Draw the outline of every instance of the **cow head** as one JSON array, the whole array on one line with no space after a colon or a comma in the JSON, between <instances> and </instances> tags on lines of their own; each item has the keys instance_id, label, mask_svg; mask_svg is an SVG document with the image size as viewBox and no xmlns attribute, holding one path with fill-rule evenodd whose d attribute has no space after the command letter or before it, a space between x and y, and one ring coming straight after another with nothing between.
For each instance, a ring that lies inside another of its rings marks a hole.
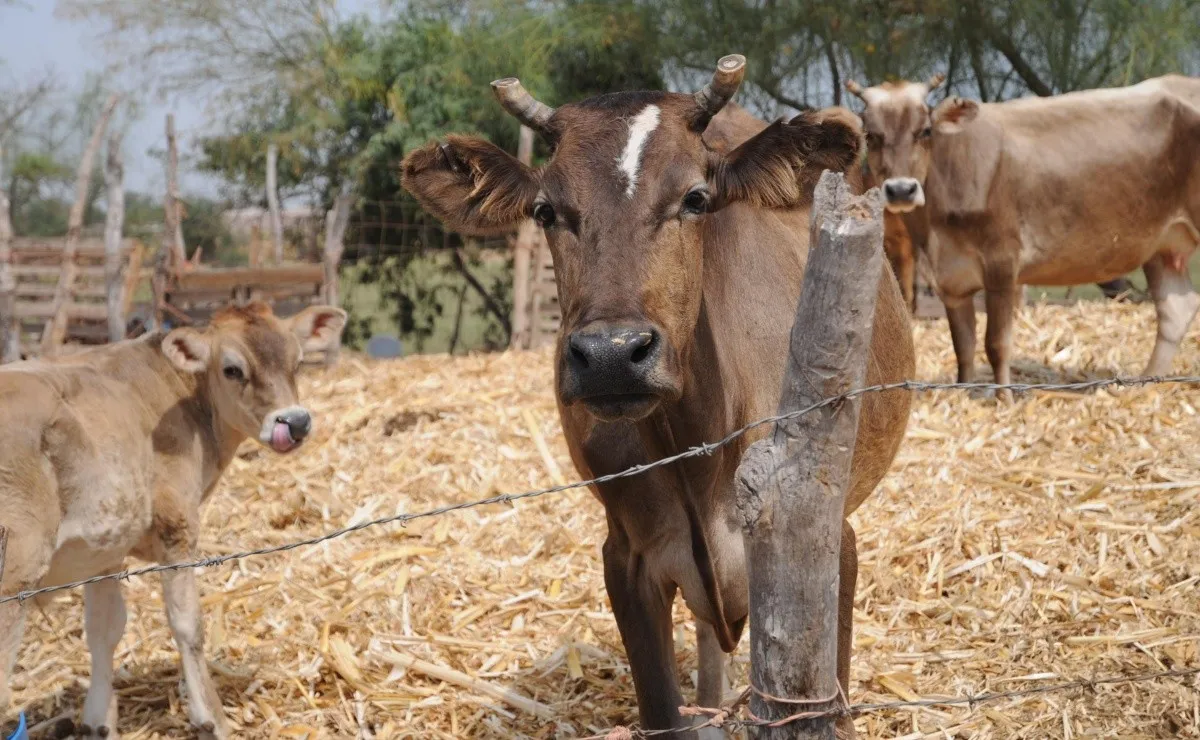
<instances>
[{"instance_id":1,"label":"cow head","mask_svg":"<svg viewBox=\"0 0 1200 740\"><path fill-rule=\"evenodd\" d=\"M311 417L307 409L299 405L295 377L304 351L324 349L341 334L347 317L342 309L326 306L312 306L286 320L276 317L268 305L253 303L246 306L228 308L216 313L208 326L202 329L186 327L173 330L163 339L162 348L165 355L179 370L204 376L210 402L220 422L278 452L287 452L298 446L311 431Z\"/></svg>"},{"instance_id":2,"label":"cow head","mask_svg":"<svg viewBox=\"0 0 1200 740\"><path fill-rule=\"evenodd\" d=\"M409 153L403 164L403 184L427 210L457 230L475 234L505 232L531 216L543 227L553 255L562 316L556 363L558 396L564 406L582 402L590 413L601 420L639 419L682 395L685 365L700 310L704 253L706 224L714 212L738 202L766 208L791 208L805 203L822 169L845 170L857 159L861 137L852 116L813 112L773 124L726 154L712 152L701 139L709 121L737 91L744 73L745 58L734 54L720 60L712 81L697 93L629 92L607 94L553 109L533 99L514 78L498 80L491 85L505 109L548 141L554 154L546 165L534 170L483 139L453 136Z\"/></svg>"},{"instance_id":3,"label":"cow head","mask_svg":"<svg viewBox=\"0 0 1200 740\"><path fill-rule=\"evenodd\" d=\"M925 204L923 185L929 165L932 132L931 113L926 101L930 92L942 84L945 75L937 74L926 82L888 82L865 89L855 81L847 81L846 88L866 104L862 116L868 144L868 165L874 182L882 183L888 210L899 213L907 212Z\"/></svg>"}]
</instances>

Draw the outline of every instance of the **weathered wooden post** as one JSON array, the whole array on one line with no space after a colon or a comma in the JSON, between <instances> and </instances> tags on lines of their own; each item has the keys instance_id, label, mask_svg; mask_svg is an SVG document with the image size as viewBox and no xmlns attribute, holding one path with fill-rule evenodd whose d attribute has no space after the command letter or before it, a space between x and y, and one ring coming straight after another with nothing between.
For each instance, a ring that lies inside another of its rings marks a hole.
<instances>
[{"instance_id":1,"label":"weathered wooden post","mask_svg":"<svg viewBox=\"0 0 1200 740\"><path fill-rule=\"evenodd\" d=\"M333 207L326 215L326 231L323 258L324 280L324 300L327 305L338 306L340 301L339 288L339 269L344 250L344 242L349 220L350 212L354 196L348 192L343 192L336 197ZM325 352L325 365L330 366L336 364L340 353L341 335L339 334Z\"/></svg>"},{"instance_id":2,"label":"weathered wooden post","mask_svg":"<svg viewBox=\"0 0 1200 740\"><path fill-rule=\"evenodd\" d=\"M41 351L44 356L50 356L62 343L66 334L78 271L77 256L79 242L81 238L94 160L110 120L120 99L119 95L111 94L94 126L89 142L82 155L76 175L76 193L68 217L68 224L62 257L62 268L53 300L51 314L44 326L41 341Z\"/></svg>"},{"instance_id":3,"label":"weathered wooden post","mask_svg":"<svg viewBox=\"0 0 1200 740\"><path fill-rule=\"evenodd\" d=\"M174 118L173 114L167 114L166 120L167 155L166 168L167 181L164 202L164 235L163 243L168 256L166 269L170 272L182 269L186 260L186 253L181 231L181 207L179 202L178 179L178 153Z\"/></svg>"},{"instance_id":4,"label":"weathered wooden post","mask_svg":"<svg viewBox=\"0 0 1200 740\"><path fill-rule=\"evenodd\" d=\"M122 131L113 131L110 136L107 149L105 175L107 207L105 229L105 275L109 342L117 342L125 338L126 326L124 292L125 284L121 272L124 213L123 160L121 149Z\"/></svg>"},{"instance_id":5,"label":"weathered wooden post","mask_svg":"<svg viewBox=\"0 0 1200 740\"><path fill-rule=\"evenodd\" d=\"M751 683L758 691L752 698L752 711L765 721L779 720L803 711L820 712L838 707L837 659L839 564L844 505L858 425L860 401L855 397L776 424L773 434L749 447L736 474L738 503L743 519L750 592ZM780 413L790 413L864 384L882 258L882 203L876 189L863 196L852 196L842 175L825 171L816 187L810 253L790 341L790 356L779 406ZM822 717L757 728L758 739L834 738L834 717Z\"/></svg>"},{"instance_id":6,"label":"weathered wooden post","mask_svg":"<svg viewBox=\"0 0 1200 740\"><path fill-rule=\"evenodd\" d=\"M531 267L536 247L538 225L531 219L525 219L518 227L518 231L514 242L513 269L513 303L511 323L512 329L510 347L521 349L529 348L533 330L531 312ZM527 166L531 164L534 139L532 129L521 124L518 148L518 160Z\"/></svg>"},{"instance_id":7,"label":"weathered wooden post","mask_svg":"<svg viewBox=\"0 0 1200 740\"><path fill-rule=\"evenodd\" d=\"M0 364L20 360L20 325L16 315L16 281L12 263L12 241L13 233L10 214L10 204L7 193L2 186L3 178L0 176ZM2 164L2 146L0 146L0 164Z\"/></svg>"},{"instance_id":8,"label":"weathered wooden post","mask_svg":"<svg viewBox=\"0 0 1200 740\"><path fill-rule=\"evenodd\" d=\"M270 143L267 150L266 193L271 226L273 249L273 260L276 265L281 264L283 260L283 225L278 194L277 174L278 166L278 146L274 143Z\"/></svg>"}]
</instances>

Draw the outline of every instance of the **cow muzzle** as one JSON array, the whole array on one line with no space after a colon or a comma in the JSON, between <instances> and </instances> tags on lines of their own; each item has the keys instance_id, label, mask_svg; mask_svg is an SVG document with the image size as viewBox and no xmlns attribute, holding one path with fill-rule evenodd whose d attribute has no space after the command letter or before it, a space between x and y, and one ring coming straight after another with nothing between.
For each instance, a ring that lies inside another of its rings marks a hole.
<instances>
[{"instance_id":1,"label":"cow muzzle","mask_svg":"<svg viewBox=\"0 0 1200 740\"><path fill-rule=\"evenodd\" d=\"M265 416L259 436L259 441L264 445L279 453L290 452L301 444L312 430L311 416L307 409L297 406L292 406L273 411Z\"/></svg>"},{"instance_id":2,"label":"cow muzzle","mask_svg":"<svg viewBox=\"0 0 1200 740\"><path fill-rule=\"evenodd\" d=\"M909 212L925 204L925 197L922 185L917 179L906 177L894 177L885 181L883 187L887 209L892 212L901 213Z\"/></svg>"},{"instance_id":3,"label":"cow muzzle","mask_svg":"<svg viewBox=\"0 0 1200 740\"><path fill-rule=\"evenodd\" d=\"M565 406L581 402L593 416L602 421L638 420L651 414L661 401L679 397L679 381L669 369L669 351L666 340L657 328L649 324L613 324L605 322L594 322L572 332L567 336L560 361L560 399Z\"/></svg>"}]
</instances>

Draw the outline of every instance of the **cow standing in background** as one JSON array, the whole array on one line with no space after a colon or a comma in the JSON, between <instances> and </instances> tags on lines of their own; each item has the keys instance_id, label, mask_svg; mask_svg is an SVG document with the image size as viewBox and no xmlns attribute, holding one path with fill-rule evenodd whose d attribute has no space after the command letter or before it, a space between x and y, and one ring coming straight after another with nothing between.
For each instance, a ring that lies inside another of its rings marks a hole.
<instances>
[{"instance_id":1,"label":"cow standing in background","mask_svg":"<svg viewBox=\"0 0 1200 740\"><path fill-rule=\"evenodd\" d=\"M1073 285L1113 279L1141 266L1158 314L1158 337L1145 372L1165 374L1200 303L1187 271L1187 261L1200 240L1200 80L1169 75L1132 86L986 104L954 97L931 112L925 102L927 83L888 83L862 91L867 141L906 152L891 159L883 189L889 209L903 212L924 205L932 231L926 249L948 317L961 381L974 380L975 318L972 295L985 290L988 317L985 346L997 382L1009 384L1012 318L1019 285Z\"/></svg>"},{"instance_id":2,"label":"cow standing in background","mask_svg":"<svg viewBox=\"0 0 1200 740\"><path fill-rule=\"evenodd\" d=\"M298 404L295 376L304 349L323 349L342 332L347 314L336 307L311 307L287 320L278 319L264 303L218 312L207 329L180 328L48 360L17 363L0 368L0 524L10 533L0 596L121 571L128 555L167 564L196 558L201 509L244 439L251 438L281 454L297 448L312 429L309 412ZM194 569L162 572L166 616L179 648L188 692L188 716L203 738L229 738L228 723L204 656L204 636ZM124 632L126 613L119 580L104 580L84 586L85 630L92 670L78 734L79 738L117 738L117 698L112 685L114 652ZM30 603L11 601L0 604L0 717L9 703L9 684Z\"/></svg>"},{"instance_id":3,"label":"cow standing in background","mask_svg":"<svg viewBox=\"0 0 1200 740\"><path fill-rule=\"evenodd\" d=\"M574 464L585 478L614 473L717 439L753 420L775 413L782 386L791 330L809 248L809 214L814 186L823 170L852 171L861 149L861 130L856 116L844 109L811 112L766 126L747 115L716 116L737 90L744 73L743 57L723 57L711 83L693 95L661 92L613 92L553 110L532 98L514 78L492 84L506 110L539 133L554 148L550 163L535 170L479 137L452 136L411 152L403 163L403 184L428 210L456 230L477 234L504 233L531 216L544 228L554 260L563 319L555 356L557 401ZM678 590L697 619L700 705L717 706L722 701L724 652L735 650L749 612L746 563L733 476L746 446L768 432L762 429L704 456L596 486L595 493L605 506L609 530L602 552L606 586L632 671L643 727L688 737L674 651L671 607ZM872 394L864 397L845 514L855 511L884 476L903 438L910 406L909 394ZM896 381L912 376L914 360L908 313L890 271L881 271L867 383ZM857 559L854 532L848 522L843 529L839 592L838 677L848 691ZM853 735L853 721L840 718L840 731Z\"/></svg>"}]
</instances>

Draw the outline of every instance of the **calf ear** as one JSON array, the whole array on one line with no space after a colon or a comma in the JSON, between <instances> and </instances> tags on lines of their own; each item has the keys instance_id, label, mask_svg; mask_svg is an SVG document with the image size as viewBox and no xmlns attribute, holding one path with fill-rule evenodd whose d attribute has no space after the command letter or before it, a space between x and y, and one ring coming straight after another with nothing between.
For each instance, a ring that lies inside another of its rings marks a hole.
<instances>
[{"instance_id":1,"label":"calf ear","mask_svg":"<svg viewBox=\"0 0 1200 740\"><path fill-rule=\"evenodd\" d=\"M977 101L954 97L946 100L937 106L932 115L932 121L939 132L951 134L960 132L964 126L975 120L979 114L980 108Z\"/></svg>"},{"instance_id":2,"label":"calf ear","mask_svg":"<svg viewBox=\"0 0 1200 740\"><path fill-rule=\"evenodd\" d=\"M286 320L287 325L299 340L304 351L318 351L326 349L341 335L347 320L347 313L342 309L330 306L312 306Z\"/></svg>"},{"instance_id":3,"label":"calf ear","mask_svg":"<svg viewBox=\"0 0 1200 740\"><path fill-rule=\"evenodd\" d=\"M186 327L173 330L164 339L161 346L166 357L179 369L185 372L197 374L205 371L208 366L211 354L211 348L207 337L202 332Z\"/></svg>"},{"instance_id":4,"label":"calf ear","mask_svg":"<svg viewBox=\"0 0 1200 740\"><path fill-rule=\"evenodd\" d=\"M787 122L777 121L735 149L716 165L713 177L719 205L741 201L768 208L793 208L810 201L813 187L824 169L844 172L856 162L863 147L862 123L857 116L845 108L831 108L819 111L808 111Z\"/></svg>"},{"instance_id":5,"label":"calf ear","mask_svg":"<svg viewBox=\"0 0 1200 740\"><path fill-rule=\"evenodd\" d=\"M456 231L482 236L510 230L526 217L538 191L538 184L533 171L495 145L475 137L450 136L445 143L434 142L410 152L402 163L402 185L418 199L424 209Z\"/></svg>"}]
</instances>

